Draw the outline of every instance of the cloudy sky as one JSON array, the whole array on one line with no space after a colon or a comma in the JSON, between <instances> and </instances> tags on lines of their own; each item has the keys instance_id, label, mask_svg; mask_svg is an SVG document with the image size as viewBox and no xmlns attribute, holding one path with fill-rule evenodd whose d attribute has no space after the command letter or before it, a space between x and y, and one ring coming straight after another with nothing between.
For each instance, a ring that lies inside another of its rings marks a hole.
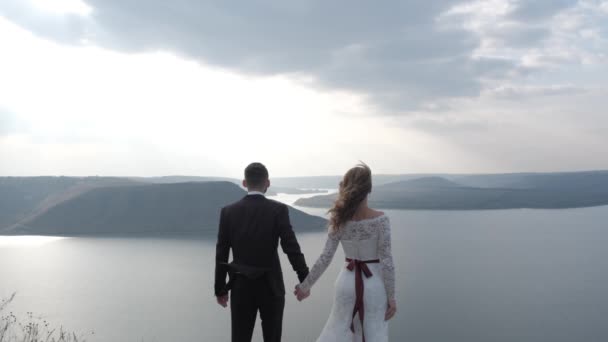
<instances>
[{"instance_id":1,"label":"cloudy sky","mask_svg":"<svg viewBox=\"0 0 608 342\"><path fill-rule=\"evenodd\" d=\"M360 159L368 163L376 173L452 172L463 173L608 169L608 0L367 1L275 0L228 1L176 0L1 0L0 9L0 175L210 175L239 177L248 161L263 161L274 176L341 174Z\"/></svg>"}]
</instances>

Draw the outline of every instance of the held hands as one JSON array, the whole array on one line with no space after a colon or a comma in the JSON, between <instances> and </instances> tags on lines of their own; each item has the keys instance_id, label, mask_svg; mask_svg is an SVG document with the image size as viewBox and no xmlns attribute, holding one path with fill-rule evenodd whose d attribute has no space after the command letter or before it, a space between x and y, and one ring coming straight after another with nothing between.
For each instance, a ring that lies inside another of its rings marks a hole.
<instances>
[{"instance_id":1,"label":"held hands","mask_svg":"<svg viewBox=\"0 0 608 342\"><path fill-rule=\"evenodd\" d=\"M296 295L298 301L301 301L305 299L310 296L310 290L307 291L301 290L297 284L294 291L294 295Z\"/></svg>"},{"instance_id":2,"label":"held hands","mask_svg":"<svg viewBox=\"0 0 608 342\"><path fill-rule=\"evenodd\" d=\"M388 302L388 304L385 316L385 321L387 321L393 318L397 311L397 307L396 302L394 299Z\"/></svg>"},{"instance_id":3,"label":"held hands","mask_svg":"<svg viewBox=\"0 0 608 342\"><path fill-rule=\"evenodd\" d=\"M228 294L225 295L216 297L217 303L221 306L225 308L228 306L229 296Z\"/></svg>"}]
</instances>

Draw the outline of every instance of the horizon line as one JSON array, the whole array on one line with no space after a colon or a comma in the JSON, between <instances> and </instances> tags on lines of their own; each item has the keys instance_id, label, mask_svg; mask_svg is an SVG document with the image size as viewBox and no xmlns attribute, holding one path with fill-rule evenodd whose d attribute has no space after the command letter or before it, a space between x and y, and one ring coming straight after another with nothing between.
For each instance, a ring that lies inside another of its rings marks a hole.
<instances>
[{"instance_id":1,"label":"horizon line","mask_svg":"<svg viewBox=\"0 0 608 342\"><path fill-rule=\"evenodd\" d=\"M594 173L608 172L608 169L583 169L585 170L567 171L528 171L506 172L481 172L477 173L445 172L423 172L401 173L373 173L372 176L404 176L429 175L468 176L497 175L511 175L554 174ZM104 175L63 175L65 174L53 175L26 175L22 176L8 175L0 175L0 178L33 178L54 177L59 178L63 177L68 178L120 178L124 179L135 178L159 178L182 177L208 178L231 179L236 179L240 181L241 177L220 176L194 175L183 175L177 174L150 176ZM341 177L344 175L334 174L327 174L323 175L301 176L285 176L269 177L270 180L274 179L297 178L309 178L332 177Z\"/></svg>"}]
</instances>

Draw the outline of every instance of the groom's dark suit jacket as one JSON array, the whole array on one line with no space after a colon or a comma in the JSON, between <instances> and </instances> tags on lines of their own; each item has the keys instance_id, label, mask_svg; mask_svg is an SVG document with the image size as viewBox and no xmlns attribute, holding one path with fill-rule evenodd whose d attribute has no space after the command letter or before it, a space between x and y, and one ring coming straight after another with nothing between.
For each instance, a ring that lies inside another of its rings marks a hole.
<instances>
[{"instance_id":1,"label":"groom's dark suit jacket","mask_svg":"<svg viewBox=\"0 0 608 342\"><path fill-rule=\"evenodd\" d=\"M309 271L289 219L288 208L285 204L269 199L262 195L250 194L237 202L222 208L221 213L216 251L215 296L226 295L231 287L231 283L238 274L253 279L265 276L274 295L282 297L285 293L285 289L279 256L277 252L279 241L301 283L305 279ZM232 248L233 261L228 264L229 254ZM226 277L229 273L230 281L226 283Z\"/></svg>"}]
</instances>

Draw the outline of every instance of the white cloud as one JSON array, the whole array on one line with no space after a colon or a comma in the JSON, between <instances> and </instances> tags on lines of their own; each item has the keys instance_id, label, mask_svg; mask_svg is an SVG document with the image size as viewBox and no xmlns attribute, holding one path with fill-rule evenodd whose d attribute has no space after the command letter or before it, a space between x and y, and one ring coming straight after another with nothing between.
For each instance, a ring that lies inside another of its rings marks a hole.
<instances>
[{"instance_id":1,"label":"white cloud","mask_svg":"<svg viewBox=\"0 0 608 342\"><path fill-rule=\"evenodd\" d=\"M533 97L554 96L564 96L577 95L586 92L586 89L572 85L563 85L538 86L527 86L505 85L486 91L488 95L499 98L505 98L517 100L521 100L525 98Z\"/></svg>"},{"instance_id":2,"label":"white cloud","mask_svg":"<svg viewBox=\"0 0 608 342\"><path fill-rule=\"evenodd\" d=\"M598 20L595 7L583 1L563 0L556 1L540 0L535 1L478 1L454 7L440 18L454 25L459 24L479 36L480 44L475 52L475 56L499 56L510 60L526 69L540 71L544 69L583 63L600 63L598 56L605 51L605 47L598 49L587 41L594 40L596 44L605 40L605 22Z\"/></svg>"},{"instance_id":3,"label":"white cloud","mask_svg":"<svg viewBox=\"0 0 608 342\"><path fill-rule=\"evenodd\" d=\"M44 11L50 12L54 14L73 14L85 16L90 14L93 9L84 2L80 0L22 0L30 3L34 7Z\"/></svg>"},{"instance_id":4,"label":"white cloud","mask_svg":"<svg viewBox=\"0 0 608 342\"><path fill-rule=\"evenodd\" d=\"M351 145L359 144L359 138L374 130L381 131L385 129L383 121L363 114L366 108L361 99L351 94L338 92L320 92L295 83L284 77L250 77L215 69L165 53L129 54L114 52L94 47L68 47L39 39L7 22L0 20L0 37L7 48L0 64L0 91L3 95L0 105L18 116L28 127L27 132L11 132L0 140L0 158L5 161L0 174L98 174L100 169L112 174L140 174L151 175L180 173L230 175L239 176L241 167L253 159L267 160L277 174L288 174L295 169L310 170L311 160L323 160L315 167L328 173L337 162L344 166L369 155L371 151L357 152ZM390 145L398 136L398 132L365 139L367 144Z\"/></svg>"},{"instance_id":5,"label":"white cloud","mask_svg":"<svg viewBox=\"0 0 608 342\"><path fill-rule=\"evenodd\" d=\"M489 94L475 100L459 100L451 111L438 113L434 116L418 115L401 119L402 125L420 132L424 132L442 141L452 149L463 153L468 159L453 158L444 152L445 164L463 165L460 160L466 160L465 164L474 165L473 160L478 159L477 169L488 172L551 171L560 170L606 169L608 162L605 152L608 142L605 132L608 127L608 116L598 109L605 105L605 99L608 94L608 89L591 89L585 92L567 93L553 96L518 96L519 100L506 99ZM544 92L545 90L533 89L532 92Z\"/></svg>"},{"instance_id":6,"label":"white cloud","mask_svg":"<svg viewBox=\"0 0 608 342\"><path fill-rule=\"evenodd\" d=\"M327 2L310 2L302 4L253 1L242 4L218 2L148 0L135 7L128 2L118 0L88 1L93 14L89 17L35 15L37 8L29 8L17 0L5 0L8 5L0 6L0 12L23 27L49 39L77 45L86 42L111 49L139 53L154 50L169 50L207 64L231 69L241 73L261 75L283 75L304 77L313 81L312 85L324 89L337 89L358 93L366 97L379 108L400 112L411 109L439 97L443 98L477 96L481 88L479 78L489 73L504 73L511 67L502 60L495 61L490 58L470 58L478 42L469 32L461 29L442 30L435 22L437 16L463 0L445 0L434 2L415 2L406 4L400 1L388 1L382 6L366 2L354 7L349 1ZM448 70L452 76L447 83L444 76Z\"/></svg>"},{"instance_id":7,"label":"white cloud","mask_svg":"<svg viewBox=\"0 0 608 342\"><path fill-rule=\"evenodd\" d=\"M190 174L240 177L242 166L255 159L266 162L274 175L339 174L360 159L370 163L376 172L492 172L608 168L605 155L607 121L601 110L607 106L606 25L599 18L600 3L581 2L573 7L560 0L557 7L544 1L540 7L526 7L515 1L477 1L461 5L456 1L429 3L412 8L406 17L380 10L377 14L388 18L385 22L350 7L350 16L336 23L329 11L319 27L306 29L306 13L322 9L289 3L253 19L253 9L222 7L209 28L179 10L177 18L158 11L153 1L136 13L128 11L123 2L87 2L90 13L66 3L55 7L30 7L11 0L11 15L0 16L0 41L4 45L0 59L0 175L72 174L135 175ZM283 23L285 28L261 20L280 13L295 21ZM242 12L236 28L225 27L224 16ZM407 23L406 35L398 33L404 19ZM328 23L345 25L328 32ZM368 21L359 26L356 14ZM217 29L214 35L202 29Z\"/></svg>"}]
</instances>

